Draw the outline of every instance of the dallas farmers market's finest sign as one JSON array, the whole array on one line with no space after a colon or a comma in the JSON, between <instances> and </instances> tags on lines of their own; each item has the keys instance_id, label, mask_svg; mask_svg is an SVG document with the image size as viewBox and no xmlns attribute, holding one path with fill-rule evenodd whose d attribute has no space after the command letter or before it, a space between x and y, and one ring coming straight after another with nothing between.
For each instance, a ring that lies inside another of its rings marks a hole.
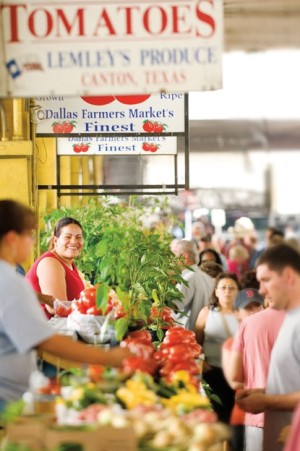
<instances>
[{"instance_id":1,"label":"dallas farmers market's finest sign","mask_svg":"<svg viewBox=\"0 0 300 451\"><path fill-rule=\"evenodd\" d=\"M35 118L37 136L60 136L84 134L92 136L110 134L130 134L145 133L149 134L180 133L185 133L185 95L181 93L165 93L161 94L128 96L104 96L68 98L63 96L53 97L36 97Z\"/></svg>"},{"instance_id":2,"label":"dallas farmers market's finest sign","mask_svg":"<svg viewBox=\"0 0 300 451\"><path fill-rule=\"evenodd\" d=\"M57 155L76 155L80 156L85 155L150 155L154 154L167 155L173 155L177 154L177 137L171 137L162 136L132 137L120 136L110 137L82 137L57 138Z\"/></svg>"},{"instance_id":3,"label":"dallas farmers market's finest sign","mask_svg":"<svg viewBox=\"0 0 300 451\"><path fill-rule=\"evenodd\" d=\"M45 95L76 95L133 94L167 92L184 92L217 89L222 87L222 70L221 65L223 34L223 13L222 0L172 0L157 1L131 0L108 1L92 0L80 2L76 0L27 0L21 3L16 0L2 0L0 6L0 97L35 97Z\"/></svg>"}]
</instances>

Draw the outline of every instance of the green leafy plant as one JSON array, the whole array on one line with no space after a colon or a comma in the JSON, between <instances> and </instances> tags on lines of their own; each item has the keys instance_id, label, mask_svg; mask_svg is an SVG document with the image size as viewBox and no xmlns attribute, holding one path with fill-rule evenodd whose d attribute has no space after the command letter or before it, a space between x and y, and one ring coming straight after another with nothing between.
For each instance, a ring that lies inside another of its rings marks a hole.
<instances>
[{"instance_id":1,"label":"green leafy plant","mask_svg":"<svg viewBox=\"0 0 300 451\"><path fill-rule=\"evenodd\" d=\"M98 201L92 200L87 207L64 208L45 215L44 219L48 230L41 233L40 242L42 252L46 250L50 235L55 223L62 217L71 216L77 219L83 226L85 243L83 252L77 263L78 267L93 284L100 283L100 287L97 291L97 306L105 311L109 298L108 293L111 288L116 291L123 307L123 315L115 321L115 326L117 339L121 339L126 333L129 327L139 325L149 328L156 332L159 340L163 339L163 330L166 325L163 315L158 314L168 307L175 308L175 302L183 298L176 286L177 283L186 283L182 278L178 260L169 248L173 236L168 232L165 213L163 221L159 221L155 225L149 221L149 216L158 210L166 211L166 201L151 201L150 206L139 203L136 198L130 198L128 203L111 203L109 198L104 198ZM151 310L154 305L159 313L151 318ZM174 218L170 214L170 222Z\"/></svg>"}]
</instances>

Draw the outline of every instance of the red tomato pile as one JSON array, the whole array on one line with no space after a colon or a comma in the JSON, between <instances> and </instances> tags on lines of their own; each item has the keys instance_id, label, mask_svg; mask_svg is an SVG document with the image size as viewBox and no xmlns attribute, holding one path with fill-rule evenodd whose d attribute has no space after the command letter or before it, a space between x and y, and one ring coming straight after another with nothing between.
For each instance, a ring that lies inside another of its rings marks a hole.
<instances>
[{"instance_id":1,"label":"red tomato pile","mask_svg":"<svg viewBox=\"0 0 300 451\"><path fill-rule=\"evenodd\" d=\"M196 341L195 333L182 327L172 327L167 330L164 340L159 346L156 352L152 342L150 333L145 330L133 332L126 339L121 342L121 347L127 347L135 356L125 359L123 363L123 370L127 373L132 373L138 370L154 375L159 369L159 375L171 381L173 373L183 370L189 373L192 383L199 372L199 367L195 359L198 358L202 351L202 348Z\"/></svg>"},{"instance_id":2,"label":"red tomato pile","mask_svg":"<svg viewBox=\"0 0 300 451\"><path fill-rule=\"evenodd\" d=\"M110 295L108 301L107 306L105 312L98 308L96 304L96 295L97 287L91 287L87 288L80 293L80 297L78 300L74 300L72 304L72 309L78 311L83 314L89 314L101 316L110 313L115 307L115 316L114 314L115 319L122 317L123 314L124 316L122 304L115 299Z\"/></svg>"},{"instance_id":3,"label":"red tomato pile","mask_svg":"<svg viewBox=\"0 0 300 451\"><path fill-rule=\"evenodd\" d=\"M159 374L166 378L172 378L172 374L183 369L190 374L191 378L199 374L199 367L195 359L202 353L202 348L196 341L195 333L182 327L179 326L168 329L166 333L163 342L159 345L158 350L155 354L154 357L160 366Z\"/></svg>"},{"instance_id":4,"label":"red tomato pile","mask_svg":"<svg viewBox=\"0 0 300 451\"><path fill-rule=\"evenodd\" d=\"M81 290L80 296L78 300L74 300L72 306L73 310L76 310L83 314L90 314L95 315L102 316L103 314L102 310L97 308L96 303L96 287L85 288L82 292Z\"/></svg>"},{"instance_id":5,"label":"red tomato pile","mask_svg":"<svg viewBox=\"0 0 300 451\"><path fill-rule=\"evenodd\" d=\"M150 332L145 330L131 332L129 336L120 343L120 347L127 347L135 356L124 359L123 364L123 371L126 373L131 374L138 370L149 374L154 375L158 367L157 361L153 358L155 352L155 348L153 344Z\"/></svg>"}]
</instances>

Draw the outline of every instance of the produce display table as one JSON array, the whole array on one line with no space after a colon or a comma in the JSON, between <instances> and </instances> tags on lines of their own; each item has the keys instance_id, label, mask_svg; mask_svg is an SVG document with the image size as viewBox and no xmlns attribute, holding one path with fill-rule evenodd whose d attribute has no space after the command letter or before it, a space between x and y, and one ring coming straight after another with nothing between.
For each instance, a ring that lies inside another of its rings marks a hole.
<instances>
[{"instance_id":1,"label":"produce display table","mask_svg":"<svg viewBox=\"0 0 300 451\"><path fill-rule=\"evenodd\" d=\"M73 362L68 360L57 357L54 355L49 353L49 352L44 351L39 353L39 357L44 361L53 365L57 367L58 371L62 369L67 370L75 367L82 367L83 365L77 362Z\"/></svg>"}]
</instances>

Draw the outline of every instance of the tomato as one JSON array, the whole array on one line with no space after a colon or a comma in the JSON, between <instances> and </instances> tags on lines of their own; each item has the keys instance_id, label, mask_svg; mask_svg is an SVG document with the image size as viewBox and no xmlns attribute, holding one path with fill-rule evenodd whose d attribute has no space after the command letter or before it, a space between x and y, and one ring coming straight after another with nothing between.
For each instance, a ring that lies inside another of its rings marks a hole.
<instances>
[{"instance_id":1,"label":"tomato","mask_svg":"<svg viewBox=\"0 0 300 451\"><path fill-rule=\"evenodd\" d=\"M87 308L91 308L91 307L95 306L96 302L96 288L94 287L89 287L91 288L87 288L80 293L80 299Z\"/></svg>"},{"instance_id":2,"label":"tomato","mask_svg":"<svg viewBox=\"0 0 300 451\"><path fill-rule=\"evenodd\" d=\"M182 361L172 362L168 361L160 370L160 372L161 376L166 377L170 376L172 374L171 373L183 370L187 371L190 375L195 375L199 374L199 369L197 363L193 360L184 360L186 361Z\"/></svg>"},{"instance_id":3,"label":"tomato","mask_svg":"<svg viewBox=\"0 0 300 451\"><path fill-rule=\"evenodd\" d=\"M60 395L61 391L61 389L59 385L51 385L49 391L51 395Z\"/></svg>"},{"instance_id":4,"label":"tomato","mask_svg":"<svg viewBox=\"0 0 300 451\"><path fill-rule=\"evenodd\" d=\"M181 361L176 363L173 368L173 371L185 370L189 373L193 375L199 374L199 368L197 364L194 360L184 360L186 361Z\"/></svg>"},{"instance_id":5,"label":"tomato","mask_svg":"<svg viewBox=\"0 0 300 451\"><path fill-rule=\"evenodd\" d=\"M202 346L197 343L190 343L189 345L189 349L190 349L192 353L194 358L197 358L201 354L203 350Z\"/></svg>"},{"instance_id":6,"label":"tomato","mask_svg":"<svg viewBox=\"0 0 300 451\"><path fill-rule=\"evenodd\" d=\"M52 129L54 133L63 133L64 130L63 125L63 124L56 122L52 124Z\"/></svg>"},{"instance_id":7,"label":"tomato","mask_svg":"<svg viewBox=\"0 0 300 451\"><path fill-rule=\"evenodd\" d=\"M72 310L74 310L78 311L83 314L86 314L87 308L83 303L81 300L74 300L72 303Z\"/></svg>"},{"instance_id":8,"label":"tomato","mask_svg":"<svg viewBox=\"0 0 300 451\"><path fill-rule=\"evenodd\" d=\"M152 338L150 332L146 330L136 330L138 331L134 331L129 334L129 338L139 339L137 341L148 344L152 344Z\"/></svg>"},{"instance_id":9,"label":"tomato","mask_svg":"<svg viewBox=\"0 0 300 451\"><path fill-rule=\"evenodd\" d=\"M121 103L129 105L138 104L143 102L147 100L151 95L119 95L114 97Z\"/></svg>"},{"instance_id":10,"label":"tomato","mask_svg":"<svg viewBox=\"0 0 300 451\"><path fill-rule=\"evenodd\" d=\"M115 100L115 97L110 95L111 96L87 96L81 97L82 100L89 104L98 106L103 105L109 104Z\"/></svg>"},{"instance_id":11,"label":"tomato","mask_svg":"<svg viewBox=\"0 0 300 451\"><path fill-rule=\"evenodd\" d=\"M123 369L125 373L134 373L135 371L139 371L147 373L153 375L156 371L157 367L157 363L154 359L150 357L146 360L141 357L132 356L127 358L123 360Z\"/></svg>"},{"instance_id":12,"label":"tomato","mask_svg":"<svg viewBox=\"0 0 300 451\"><path fill-rule=\"evenodd\" d=\"M178 334L181 336L183 335L195 338L196 337L195 332L192 331L180 326L175 326L171 328L166 332L166 336L174 335Z\"/></svg>"},{"instance_id":13,"label":"tomato","mask_svg":"<svg viewBox=\"0 0 300 451\"><path fill-rule=\"evenodd\" d=\"M160 349L153 354L153 358L161 365L165 364L168 360L168 354L163 352Z\"/></svg>"},{"instance_id":14,"label":"tomato","mask_svg":"<svg viewBox=\"0 0 300 451\"><path fill-rule=\"evenodd\" d=\"M71 147L73 147L73 151L76 153L80 153L81 151L81 145L79 144L75 144Z\"/></svg>"},{"instance_id":15,"label":"tomato","mask_svg":"<svg viewBox=\"0 0 300 451\"><path fill-rule=\"evenodd\" d=\"M86 313L89 314L98 316L102 316L103 314L102 310L97 308L96 304L91 307L87 308Z\"/></svg>"},{"instance_id":16,"label":"tomato","mask_svg":"<svg viewBox=\"0 0 300 451\"><path fill-rule=\"evenodd\" d=\"M144 142L142 145L142 149L145 151L150 151L151 145L150 143Z\"/></svg>"},{"instance_id":17,"label":"tomato","mask_svg":"<svg viewBox=\"0 0 300 451\"><path fill-rule=\"evenodd\" d=\"M87 152L89 149L89 145L87 144L82 144L81 147L81 151L83 152Z\"/></svg>"},{"instance_id":18,"label":"tomato","mask_svg":"<svg viewBox=\"0 0 300 451\"><path fill-rule=\"evenodd\" d=\"M155 122L154 125L153 131L156 133L160 133L164 131L164 128L162 124L160 123Z\"/></svg>"},{"instance_id":19,"label":"tomato","mask_svg":"<svg viewBox=\"0 0 300 451\"><path fill-rule=\"evenodd\" d=\"M73 130L74 126L72 122L68 121L64 121L62 125L63 129L63 133L71 133Z\"/></svg>"},{"instance_id":20,"label":"tomato","mask_svg":"<svg viewBox=\"0 0 300 451\"><path fill-rule=\"evenodd\" d=\"M106 313L106 315L113 310L113 309L116 305L116 303L114 299L110 297L109 298L107 304L105 315Z\"/></svg>"},{"instance_id":21,"label":"tomato","mask_svg":"<svg viewBox=\"0 0 300 451\"><path fill-rule=\"evenodd\" d=\"M152 152L153 153L157 151L158 150L158 146L157 145L152 143L151 145L150 143L150 150L149 148L150 152Z\"/></svg>"},{"instance_id":22,"label":"tomato","mask_svg":"<svg viewBox=\"0 0 300 451\"><path fill-rule=\"evenodd\" d=\"M114 313L114 318L117 319L124 317L125 317L125 312L124 312L122 304L118 303L116 307L115 314Z\"/></svg>"},{"instance_id":23,"label":"tomato","mask_svg":"<svg viewBox=\"0 0 300 451\"><path fill-rule=\"evenodd\" d=\"M143 124L143 129L144 131L149 133L153 132L154 126L153 122L149 121L150 120L145 120Z\"/></svg>"},{"instance_id":24,"label":"tomato","mask_svg":"<svg viewBox=\"0 0 300 451\"><path fill-rule=\"evenodd\" d=\"M126 347L134 354L141 357L146 358L147 358L153 355L155 351L154 347L151 345L146 344L142 343L138 343L137 341L131 341L127 343Z\"/></svg>"},{"instance_id":25,"label":"tomato","mask_svg":"<svg viewBox=\"0 0 300 451\"><path fill-rule=\"evenodd\" d=\"M177 345L169 348L168 354L168 358L170 362L179 362L193 359L193 353L189 348L188 346L184 345Z\"/></svg>"},{"instance_id":26,"label":"tomato","mask_svg":"<svg viewBox=\"0 0 300 451\"><path fill-rule=\"evenodd\" d=\"M72 308L71 307L67 307L62 304L61 304L56 308L55 313L56 315L60 317L66 317L72 312Z\"/></svg>"}]
</instances>

